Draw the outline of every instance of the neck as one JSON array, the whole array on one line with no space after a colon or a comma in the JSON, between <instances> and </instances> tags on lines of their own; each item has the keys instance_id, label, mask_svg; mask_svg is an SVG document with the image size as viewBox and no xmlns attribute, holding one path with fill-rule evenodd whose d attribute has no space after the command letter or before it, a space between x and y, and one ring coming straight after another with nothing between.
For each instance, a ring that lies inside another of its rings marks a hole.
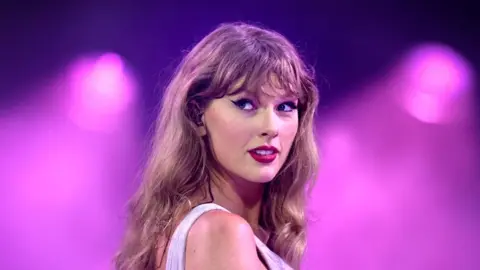
<instances>
[{"instance_id":1,"label":"neck","mask_svg":"<svg viewBox=\"0 0 480 270\"><path fill-rule=\"evenodd\" d=\"M262 200L264 189L264 184L260 183L255 183L226 175L212 174L212 195L213 193L215 203L224 207L233 213L243 217L252 227L256 231L259 226L259 221L262 204Z\"/></svg>"}]
</instances>

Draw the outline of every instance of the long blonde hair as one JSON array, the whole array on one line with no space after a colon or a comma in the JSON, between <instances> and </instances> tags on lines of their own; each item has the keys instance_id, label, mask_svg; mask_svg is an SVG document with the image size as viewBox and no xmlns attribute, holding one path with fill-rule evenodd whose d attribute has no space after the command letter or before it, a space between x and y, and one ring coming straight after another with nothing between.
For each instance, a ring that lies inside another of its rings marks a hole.
<instances>
[{"instance_id":1,"label":"long blonde hair","mask_svg":"<svg viewBox=\"0 0 480 270\"><path fill-rule=\"evenodd\" d=\"M313 71L306 66L291 43L279 33L256 26L243 23L230 23L221 25L199 42L184 58L170 83L166 89L154 136L152 151L144 172L142 183L130 202L128 226L122 246L115 259L117 270L134 270L155 269L155 260L159 239L169 239L177 223L192 206L192 199L200 190L204 191L209 189L210 174L209 149L205 142L196 131L199 117L211 100L223 97L235 82L243 81L242 89L259 89L264 85L270 83L293 92L299 96L299 128L291 150L285 164L275 178L266 185L259 225L272 234L267 244L270 248L294 268L299 266L306 244L306 235L305 198L314 181L318 163L318 157L313 128L314 113L318 102L318 94L314 79Z\"/></svg>"}]
</instances>

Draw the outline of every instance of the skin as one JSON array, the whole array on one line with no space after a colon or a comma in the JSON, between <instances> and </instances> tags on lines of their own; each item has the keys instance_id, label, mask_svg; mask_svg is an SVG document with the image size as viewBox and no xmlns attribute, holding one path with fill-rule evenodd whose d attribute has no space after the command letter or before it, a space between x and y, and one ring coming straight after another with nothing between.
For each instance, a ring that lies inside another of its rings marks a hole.
<instances>
[{"instance_id":1,"label":"skin","mask_svg":"<svg viewBox=\"0 0 480 270\"><path fill-rule=\"evenodd\" d=\"M202 265L206 269L260 269L264 268L258 257L254 241L254 233L262 239L261 231L258 226L264 184L272 180L279 171L286 160L298 129L297 99L280 90L266 87L260 91L253 92L245 91L233 96L226 96L220 99L213 100L207 108L203 118L205 131L216 159L220 166L220 170L214 172L215 183L212 189L216 203L223 206L237 215L218 213L202 216L196 225L192 226L190 246L187 242L187 266L197 266ZM279 152L276 159L272 163L264 164L258 162L252 158L248 151L263 145L270 145L276 147ZM211 249L207 248L205 243L211 243ZM218 219L223 222L219 223L213 219ZM196 263L189 264L189 260Z\"/></svg>"},{"instance_id":2,"label":"skin","mask_svg":"<svg viewBox=\"0 0 480 270\"><path fill-rule=\"evenodd\" d=\"M207 107L202 117L203 125L199 127L198 132L207 138L218 165L216 170L212 171L213 184L212 191L215 199L215 203L229 209L232 213L221 211L211 211L204 214L194 223L187 236L186 269L230 269L234 270L255 269L266 269L257 252L253 236L257 235L261 240L265 238L258 226L264 184L274 179L286 160L297 133L298 125L297 98L288 94L284 91L270 87L265 87L259 91L243 91L235 95L227 95L222 98L213 100ZM264 164L258 162L250 155L248 151L263 145L275 146L279 152L276 158L272 163ZM161 269L165 268L164 261Z\"/></svg>"},{"instance_id":3,"label":"skin","mask_svg":"<svg viewBox=\"0 0 480 270\"><path fill-rule=\"evenodd\" d=\"M210 142L211 148L219 165L219 169L212 172L214 181L212 189L216 203L243 217L254 227L258 222L264 185L275 177L287 158L298 129L298 113L296 109L298 101L295 97L287 95L287 92L269 87L265 87L259 91L244 91L234 95L228 95L222 98L213 100L206 109L203 116L204 126L200 128ZM279 152L276 159L272 163L262 164L253 159L248 151L263 145L275 146Z\"/></svg>"},{"instance_id":4,"label":"skin","mask_svg":"<svg viewBox=\"0 0 480 270\"><path fill-rule=\"evenodd\" d=\"M250 226L244 219L237 215L222 211L210 211L201 216L192 227L188 235L186 253L186 269L212 270L229 269L236 270L259 269L267 269L258 256L254 239L254 234Z\"/></svg>"}]
</instances>

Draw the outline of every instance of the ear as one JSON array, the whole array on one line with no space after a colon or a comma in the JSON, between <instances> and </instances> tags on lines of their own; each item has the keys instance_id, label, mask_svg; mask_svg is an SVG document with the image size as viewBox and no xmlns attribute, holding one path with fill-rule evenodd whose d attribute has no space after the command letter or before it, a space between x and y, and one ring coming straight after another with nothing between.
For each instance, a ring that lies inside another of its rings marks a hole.
<instances>
[{"instance_id":1,"label":"ear","mask_svg":"<svg viewBox=\"0 0 480 270\"><path fill-rule=\"evenodd\" d=\"M204 136L208 133L207 132L204 119L204 114L202 114L199 120L196 124L197 124L197 134L203 137Z\"/></svg>"}]
</instances>

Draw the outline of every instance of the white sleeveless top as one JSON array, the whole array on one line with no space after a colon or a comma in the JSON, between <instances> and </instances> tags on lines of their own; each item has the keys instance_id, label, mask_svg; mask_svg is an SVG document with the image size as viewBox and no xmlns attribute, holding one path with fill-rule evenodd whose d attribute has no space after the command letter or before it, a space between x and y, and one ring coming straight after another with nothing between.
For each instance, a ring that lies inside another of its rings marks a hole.
<instances>
[{"instance_id":1,"label":"white sleeveless top","mask_svg":"<svg viewBox=\"0 0 480 270\"><path fill-rule=\"evenodd\" d=\"M214 203L206 203L195 207L190 211L180 223L174 232L171 238L168 249L166 261L166 270L185 270L186 244L188 233L194 222L203 214L212 210L221 210L229 212L228 210ZM269 270L290 270L293 269L272 251L259 239L255 237L256 245Z\"/></svg>"}]
</instances>

